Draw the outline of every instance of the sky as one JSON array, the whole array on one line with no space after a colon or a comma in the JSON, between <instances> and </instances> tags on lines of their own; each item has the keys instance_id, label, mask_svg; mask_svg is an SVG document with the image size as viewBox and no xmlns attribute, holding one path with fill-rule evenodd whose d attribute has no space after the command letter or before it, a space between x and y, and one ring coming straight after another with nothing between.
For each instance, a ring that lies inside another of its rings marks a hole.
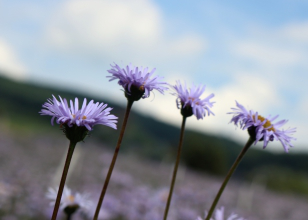
<instances>
[{"instance_id":1,"label":"sky","mask_svg":"<svg viewBox=\"0 0 308 220\"><path fill-rule=\"evenodd\" d=\"M303 0L283 0L279 1L267 0L251 1L237 0L233 1L205 0L184 1L180 0L57 0L49 1L27 0L0 0L0 71L10 78L21 81L29 81L57 87L70 89L105 98L124 106L127 102L120 87L116 81L109 82L106 77L111 64L116 63L123 67L130 63L137 66L156 68L155 74L162 76L167 83L174 84L177 79L190 85L206 85L205 97L212 93L215 94L213 111L215 115L199 120L192 117L187 120L187 128L215 135L222 135L244 144L248 138L247 132L240 129L229 123L231 115L227 114L234 105L236 100L247 108L252 109L265 117L279 115L279 119L289 119L284 128L296 127L295 142L291 152L308 151L308 141L305 137L307 132L308 90L306 86L308 79L308 2ZM180 127L181 117L170 90L163 95L154 91L149 98L134 103L133 109L141 113ZM274 152L283 152L283 147L278 143L270 143L267 148ZM263 149L260 142L255 148Z\"/></svg>"}]
</instances>

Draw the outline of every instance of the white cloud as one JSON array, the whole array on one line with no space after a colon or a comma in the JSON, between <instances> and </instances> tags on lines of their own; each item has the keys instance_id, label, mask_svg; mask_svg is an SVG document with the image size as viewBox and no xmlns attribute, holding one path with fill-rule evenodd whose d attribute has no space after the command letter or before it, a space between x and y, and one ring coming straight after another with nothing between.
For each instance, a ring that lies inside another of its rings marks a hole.
<instances>
[{"instance_id":1,"label":"white cloud","mask_svg":"<svg viewBox=\"0 0 308 220\"><path fill-rule=\"evenodd\" d=\"M281 75L282 71L286 74L285 69L296 68L306 68L308 71L308 63L306 62L308 54L308 21L304 22L299 22L289 23L279 27L273 28L265 28L251 27L251 31L244 37L238 38L231 43L231 51L243 62L247 61L256 67L261 69L261 68L273 71L277 74Z\"/></svg>"},{"instance_id":2,"label":"white cloud","mask_svg":"<svg viewBox=\"0 0 308 220\"><path fill-rule=\"evenodd\" d=\"M56 14L55 20L53 20L49 30L52 38L61 46L76 47L75 43L84 43L78 46L89 47L98 47L102 46L111 48L125 39L125 41L132 41L142 43L146 38L149 43L154 39L159 32L159 11L152 5L148 2L140 0L136 0L128 2L123 0L110 1L110 0L103 1L91 0L79 0L75 1L71 0L65 2Z\"/></svg>"},{"instance_id":3,"label":"white cloud","mask_svg":"<svg viewBox=\"0 0 308 220\"><path fill-rule=\"evenodd\" d=\"M108 58L116 60L128 58L132 61L164 61L181 57L186 57L203 51L206 47L206 43L203 38L194 33L185 33L179 36L173 37L169 37L165 32L166 28L164 24L162 14L157 6L151 0L135 0L131 1L119 0L107 0L103 1L89 0L70 0L65 2L59 10L55 14L49 25L47 25L46 35L48 43L53 47L73 54L95 54L99 56L108 56Z\"/></svg>"},{"instance_id":4,"label":"white cloud","mask_svg":"<svg viewBox=\"0 0 308 220\"><path fill-rule=\"evenodd\" d=\"M285 48L280 45L275 45L269 44L262 42L249 41L247 42L241 42L236 45L235 48L236 53L241 56L246 60L247 58L256 62L259 64L274 66L278 66L283 67L287 65L293 65L297 63L301 60L301 53L298 51L289 48Z\"/></svg>"},{"instance_id":5,"label":"white cloud","mask_svg":"<svg viewBox=\"0 0 308 220\"><path fill-rule=\"evenodd\" d=\"M235 65L231 71L236 72L240 69L250 72L254 69L254 75L265 79L265 83L270 82L276 86L271 90L277 89L278 93L281 100L289 101L293 103L306 98L301 94L308 92L305 86L305 83L308 79L307 70L308 72L308 64L307 60L308 54L308 41L301 41L300 36L306 36L306 29L308 32L308 22L302 23L295 23L276 28L268 29L261 29L259 28L257 32L250 33L250 35L242 39L230 43L232 50L236 54L234 63L238 63L240 65ZM290 96L295 95L296 93L301 95L290 100ZM268 95L271 96L270 90ZM282 97L287 94L287 97ZM287 105L287 102L283 103Z\"/></svg>"},{"instance_id":6,"label":"white cloud","mask_svg":"<svg viewBox=\"0 0 308 220\"><path fill-rule=\"evenodd\" d=\"M192 54L198 53L206 48L206 43L204 39L203 39L199 36L195 34L189 34L187 35L182 37L176 40L175 42L171 43L170 47L166 49L171 52L170 53L171 56L177 56L178 54L183 55L184 53L187 57L188 56Z\"/></svg>"},{"instance_id":7,"label":"white cloud","mask_svg":"<svg viewBox=\"0 0 308 220\"><path fill-rule=\"evenodd\" d=\"M306 22L296 23L291 23L282 28L281 33L285 36L292 40L293 42L296 41L299 43L308 43L308 21L304 21Z\"/></svg>"},{"instance_id":8,"label":"white cloud","mask_svg":"<svg viewBox=\"0 0 308 220\"><path fill-rule=\"evenodd\" d=\"M26 69L24 65L20 62L10 45L2 39L0 39L0 74L3 74L7 76L18 80L22 80L26 78Z\"/></svg>"}]
</instances>

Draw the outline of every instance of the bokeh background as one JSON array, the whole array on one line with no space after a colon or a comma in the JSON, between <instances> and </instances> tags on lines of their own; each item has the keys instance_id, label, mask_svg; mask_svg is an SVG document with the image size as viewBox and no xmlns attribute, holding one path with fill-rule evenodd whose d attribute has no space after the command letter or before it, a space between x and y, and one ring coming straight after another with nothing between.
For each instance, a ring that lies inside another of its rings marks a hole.
<instances>
[{"instance_id":1,"label":"bokeh background","mask_svg":"<svg viewBox=\"0 0 308 220\"><path fill-rule=\"evenodd\" d=\"M208 209L210 202L203 198L213 197L223 176L247 139L247 133L228 123L231 118L227 113L235 104L235 100L264 116L280 114L279 119L288 119L287 127L296 127L294 146L287 155L279 143L271 143L262 151L262 144L255 145L235 176L236 181L221 204L229 211L233 210L250 219L291 219L304 220L308 213L302 206L307 205L308 177L306 169L307 153L307 104L308 91L306 84L308 77L308 2L303 0L261 1L220 1L102 0L8 1L0 0L0 78L1 158L0 165L2 172L0 181L1 205L0 215L4 219L48 219L50 209L44 195L50 185L57 186L59 162L66 153L66 141L57 126L50 127L50 118L38 114L43 103L53 94L68 98L85 97L109 103L121 121L126 101L122 91L115 81L109 82L107 71L114 62L122 66L129 64L157 69L155 73L171 84L178 80L197 85L203 84L207 86L205 96L215 93L213 111L215 115L198 121L193 116L187 121L186 147L183 154L182 176L180 183L182 191L178 191L178 201L191 201L186 204L178 202L172 218L177 219L193 219ZM170 90L164 95L154 91L149 98L135 103L128 133L124 143L127 147L123 149L114 190L123 189L120 193L111 194L109 200L112 207L124 200L121 196L131 192L137 186L145 187L134 196L152 197L163 194L169 185L168 178L171 171L181 118ZM106 128L97 127L82 149L90 145L92 153L84 150L76 160L80 167L72 168L72 178L68 181L75 190L88 190L94 194L94 201L104 179L104 173L118 133ZM115 210L126 212L130 209L121 203L121 207L104 210L107 219L161 219L153 217L134 213L129 217L119 217ZM163 209L164 199L163 195L141 210ZM212 190L199 194L191 189L205 189L198 183L210 182L205 186ZM161 171L160 175L147 176L153 169ZM94 160L99 166L94 167L87 162ZM99 152L106 155L93 159ZM267 207L274 203L278 205L271 209ZM26 201L32 207L25 206ZM177 213L177 209L186 213ZM129 165L132 172L127 172Z\"/></svg>"}]
</instances>

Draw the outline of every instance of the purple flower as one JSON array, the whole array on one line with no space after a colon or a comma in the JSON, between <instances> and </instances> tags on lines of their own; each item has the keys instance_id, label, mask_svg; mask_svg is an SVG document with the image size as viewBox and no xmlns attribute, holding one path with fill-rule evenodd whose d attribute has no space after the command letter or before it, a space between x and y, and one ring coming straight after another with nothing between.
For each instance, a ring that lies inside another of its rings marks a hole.
<instances>
[{"instance_id":1,"label":"purple flower","mask_svg":"<svg viewBox=\"0 0 308 220\"><path fill-rule=\"evenodd\" d=\"M211 218L210 220L225 220L224 215L224 207L220 207L222 208L216 210L215 214L215 218ZM240 218L235 214L231 214L230 216L225 219L228 220L245 220L244 218ZM195 220L203 220L201 219L203 218L199 217Z\"/></svg>"},{"instance_id":2,"label":"purple flower","mask_svg":"<svg viewBox=\"0 0 308 220\"><path fill-rule=\"evenodd\" d=\"M88 213L88 212L94 204L93 203L91 199L89 198L89 194L84 194L76 192L75 194L72 193L70 189L65 186L63 190L63 192L60 205L60 209L64 211L64 212L68 212L68 211L73 213L76 211L80 211L84 213ZM50 205L54 206L57 197L58 189L54 189L50 187L47 193L46 192L46 197L51 200Z\"/></svg>"},{"instance_id":3,"label":"purple flower","mask_svg":"<svg viewBox=\"0 0 308 220\"><path fill-rule=\"evenodd\" d=\"M118 83L120 85L124 88L126 97L131 98L135 101L139 100L141 98L146 98L150 96L150 92L154 89L158 91L163 94L164 90L169 89L165 86L167 83L158 81L163 77L152 76L155 70L155 67L150 73L148 68L138 67L132 66L131 64L126 66L126 68L121 68L116 64L110 66L113 68L107 71L113 75L111 76L106 76L111 79L109 81L115 80L119 80Z\"/></svg>"},{"instance_id":4,"label":"purple flower","mask_svg":"<svg viewBox=\"0 0 308 220\"><path fill-rule=\"evenodd\" d=\"M278 118L278 115L274 117L269 116L265 118L252 110L248 111L241 105L236 101L237 108L230 108L234 111L228 114L234 114L230 122L234 122L235 125L239 125L243 130L247 128L250 136L256 139L254 145L259 141L263 141L263 148L265 148L269 141L279 140L283 146L285 151L288 153L289 147L293 147L290 140L297 140L294 138L289 136L296 132L296 128L289 128L285 130L279 128L288 122L288 120L283 120L273 123L274 120Z\"/></svg>"},{"instance_id":5,"label":"purple flower","mask_svg":"<svg viewBox=\"0 0 308 220\"><path fill-rule=\"evenodd\" d=\"M172 87L177 91L173 95L177 96L177 105L180 110L181 107L181 112L183 116L191 116L193 113L197 118L198 120L201 119L206 116L206 112L207 113L209 117L210 114L214 115L214 114L210 109L213 105L216 102L211 102L210 99L214 97L213 93L211 94L207 97L203 99L200 97L204 91L205 89L205 85L201 86L192 86L192 88L188 89L186 85L186 83L182 85L180 81L176 81L176 85Z\"/></svg>"},{"instance_id":6,"label":"purple flower","mask_svg":"<svg viewBox=\"0 0 308 220\"><path fill-rule=\"evenodd\" d=\"M95 103L92 99L87 105L87 99L85 98L81 109L79 109L79 103L78 98L75 98L75 104L71 99L69 108L67 101L59 96L60 102L53 95L53 99L48 99L48 102L43 103L43 109L39 113L42 115L48 115L52 116L51 122L52 126L55 118L58 124L63 124L69 127L73 127L71 126L75 125L79 127L85 126L88 131L92 130L93 126L97 124L102 124L110 127L116 129L117 117L110 114L111 108L106 108L108 104L100 103Z\"/></svg>"}]
</instances>

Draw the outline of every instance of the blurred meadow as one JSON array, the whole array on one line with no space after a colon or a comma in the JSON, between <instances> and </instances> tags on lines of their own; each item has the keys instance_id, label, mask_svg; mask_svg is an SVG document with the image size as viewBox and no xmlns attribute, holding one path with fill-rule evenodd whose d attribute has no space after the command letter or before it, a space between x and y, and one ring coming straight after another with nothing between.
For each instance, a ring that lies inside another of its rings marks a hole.
<instances>
[{"instance_id":1,"label":"blurred meadow","mask_svg":"<svg viewBox=\"0 0 308 220\"><path fill-rule=\"evenodd\" d=\"M224 177L248 138L247 132L228 124L231 118L227 113L235 104L235 100L265 116L279 114L281 119L289 119L287 126L297 127L295 146L286 154L279 143L270 143L263 151L261 143L251 147L240 164L218 203L218 207L225 206L227 213L233 213L250 220L306 220L308 215L307 127L308 91L306 85L308 74L308 2L303 0L262 1L250 2L241 0L228 2L209 0L184 1L138 0L68 0L42 1L0 0L0 215L1 220L25 220L50 219L53 208L46 197L47 188L58 186L69 142L57 124L51 126L50 117L38 115L43 103L54 95L69 99L79 98L107 103L113 109L111 113L119 117L118 128L122 123L126 99L116 81L108 82L107 71L114 61L122 66L129 64L156 68L155 74L165 77L165 81L173 85L178 80L197 85L206 84L206 94L215 93L213 111L216 115L197 120L193 117L188 119L179 171L168 220L194 220L208 210ZM170 92L164 94L154 93L146 100L139 101L133 106L120 152L102 208L100 219L113 220L153 220L162 219L178 143L181 115ZM66 185L74 191L89 193L92 201L96 204L108 169L119 132L105 126L96 126L84 143L77 143ZM96 207L92 207L90 217L74 214L73 219L91 219ZM59 213L58 219L65 219L64 213Z\"/></svg>"}]
</instances>

